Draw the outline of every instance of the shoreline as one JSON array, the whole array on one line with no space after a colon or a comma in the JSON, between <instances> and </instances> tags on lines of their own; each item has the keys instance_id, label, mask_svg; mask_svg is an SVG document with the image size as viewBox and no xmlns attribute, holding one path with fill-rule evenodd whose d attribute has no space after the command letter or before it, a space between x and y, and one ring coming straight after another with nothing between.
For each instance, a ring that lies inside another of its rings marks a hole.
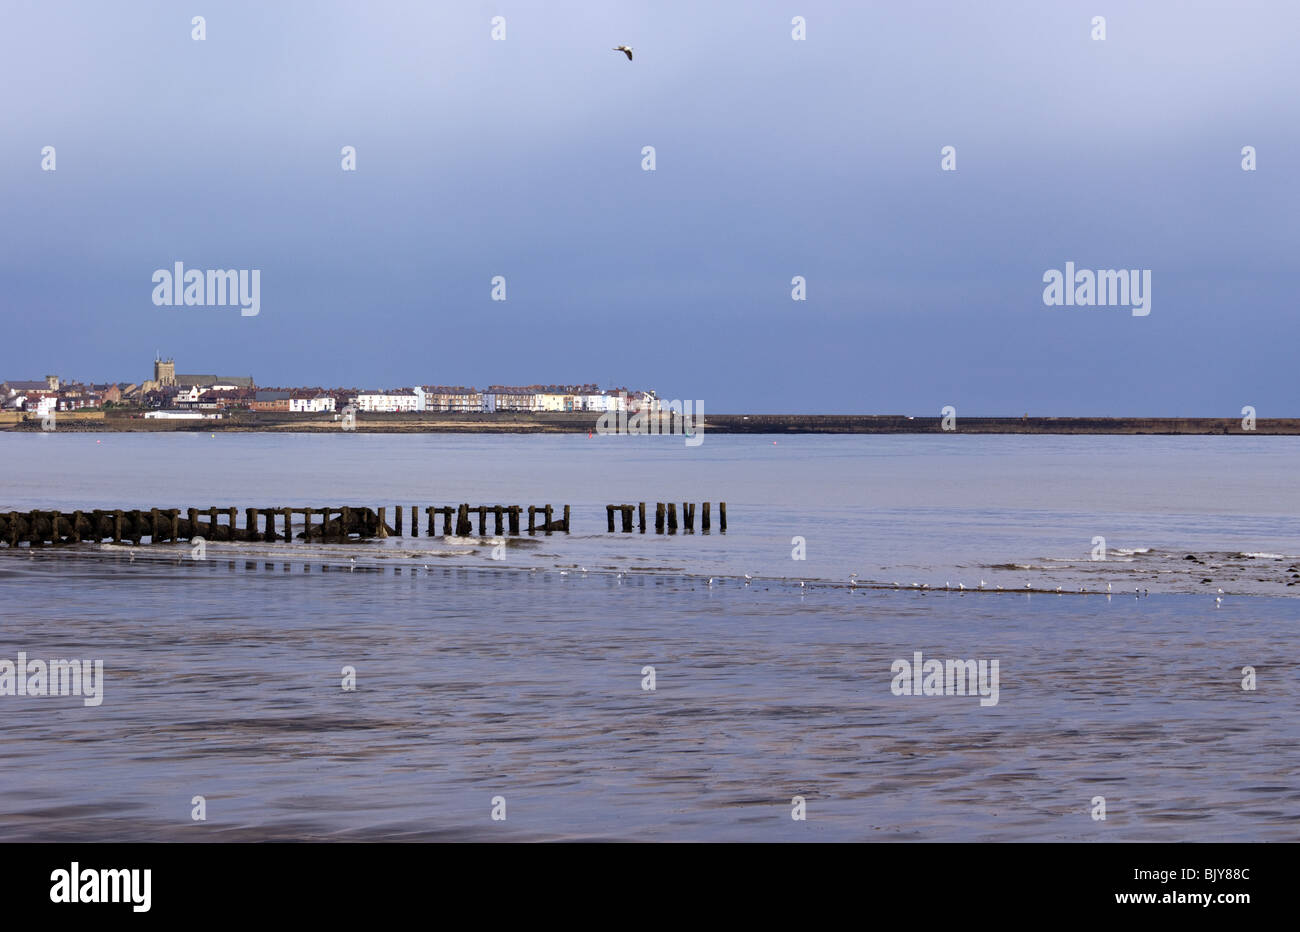
<instances>
[{"instance_id":1,"label":"shoreline","mask_svg":"<svg viewBox=\"0 0 1300 932\"><path fill-rule=\"evenodd\" d=\"M282 572L328 572L426 575L446 570L563 578L569 576L633 584L640 580L670 580L706 591L739 588L801 595L837 591L866 594L889 592L919 596L1024 596L1041 595L1122 598L1174 595L1229 599L1300 599L1287 588L1300 588L1300 557L1281 554L1248 554L1231 550L1206 551L1154 550L1102 561L1040 557L1018 562L984 562L968 568L936 567L917 573L926 582L893 581L894 570L882 566L866 570L865 576L851 580L820 575L743 574L721 569L689 569L664 566L660 558L613 551L589 569L573 554L529 552L544 543L540 540L473 536L465 538L439 536L425 539L422 545L394 547L379 539L345 543L299 542L292 544L208 541L205 558L194 559L189 542L133 545L128 542L82 543L13 548L0 543L0 575L14 566L4 560L88 558L162 568L207 564L244 567L244 572ZM485 565L486 553L498 541L506 544L522 562ZM982 574L992 578L985 586L975 584ZM405 544L417 539L395 538Z\"/></svg>"},{"instance_id":2,"label":"shoreline","mask_svg":"<svg viewBox=\"0 0 1300 932\"><path fill-rule=\"evenodd\" d=\"M1190 436L1227 435L1300 436L1300 418L1257 419L1254 430L1243 429L1241 418L1175 417L958 417L953 430L944 430L942 417L910 417L902 415L833 415L713 414L696 423L704 433L733 434L1088 434ZM219 420L180 420L146 419L138 414L115 412L71 412L58 415L54 432L212 432L321 433L341 432L341 423L329 415L237 411L227 413ZM594 412L546 412L501 414L409 413L367 413L357 417L352 433L470 433L519 434L595 432L600 415ZM0 433L42 433L40 418L0 420ZM668 434L682 435L680 419L675 417Z\"/></svg>"}]
</instances>

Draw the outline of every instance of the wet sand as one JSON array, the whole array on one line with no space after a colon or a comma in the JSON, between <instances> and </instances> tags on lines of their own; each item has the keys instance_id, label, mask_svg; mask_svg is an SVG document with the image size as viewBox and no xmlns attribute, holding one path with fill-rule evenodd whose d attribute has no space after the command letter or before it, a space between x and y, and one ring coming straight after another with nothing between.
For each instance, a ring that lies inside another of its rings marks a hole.
<instances>
[{"instance_id":1,"label":"wet sand","mask_svg":"<svg viewBox=\"0 0 1300 932\"><path fill-rule=\"evenodd\" d=\"M0 656L98 656L105 660L104 704L86 709L76 697L0 697L6 765L0 778L0 825L11 840L544 840L1294 840L1300 830L1300 739L1293 714L1300 688L1289 672L1296 610L1290 600L1236 597L1217 609L1205 599L1174 595L1120 598L857 591L688 578L402 566L358 569L251 559L158 564L115 554L40 553L0 563L0 598L8 607ZM897 696L891 692L891 663L918 650L933 658L996 658L1002 667L999 702L986 708L973 696ZM795 795L807 800L808 822L789 819ZM193 796L206 797L207 821L191 820ZM1245 665L1258 671L1258 690L1240 689ZM506 822L489 817L495 795L507 799ZM357 690L341 690L341 669L356 667ZM1107 799L1106 822L1089 816L1097 795ZM644 666L656 667L656 691L642 690Z\"/></svg>"}]
</instances>

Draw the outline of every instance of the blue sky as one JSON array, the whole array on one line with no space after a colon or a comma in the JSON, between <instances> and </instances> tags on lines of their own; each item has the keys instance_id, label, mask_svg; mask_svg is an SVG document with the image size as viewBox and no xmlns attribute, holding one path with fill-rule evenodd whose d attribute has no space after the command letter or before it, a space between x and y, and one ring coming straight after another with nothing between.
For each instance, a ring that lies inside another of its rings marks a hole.
<instances>
[{"instance_id":1,"label":"blue sky","mask_svg":"<svg viewBox=\"0 0 1300 932\"><path fill-rule=\"evenodd\" d=\"M704 399L707 411L937 413L949 403L962 415L1217 415L1300 416L1294 248L1300 207L1298 3L1034 2L868 4L772 2L155 3L7 2L0 38L1 134L0 380L57 374L98 381L144 379L157 349L186 371L253 375L260 384L395 385L585 382L655 388L663 397ZM1045 307L1042 274L1069 261L1081 268L1152 270L1152 314L1141 319L1118 307ZM261 269L261 314L244 318L235 307L155 307L151 274L180 260L189 268ZM939 171L942 146L957 147L957 172ZM342 146L357 147L357 172L340 170ZM790 300L792 276L806 276L808 301ZM508 301L489 300L494 275L506 276ZM42 146L56 146L57 171L40 171ZM1258 150L1258 171L1240 170L1244 145ZM792 16L806 18L807 41L791 41ZM1106 41L1089 38L1094 15L1107 17ZM206 41L190 39L194 14L206 16ZM640 170L644 145L656 147L656 171ZM506 17L506 41L489 38L495 15ZM631 64L610 47L633 46Z\"/></svg>"}]
</instances>

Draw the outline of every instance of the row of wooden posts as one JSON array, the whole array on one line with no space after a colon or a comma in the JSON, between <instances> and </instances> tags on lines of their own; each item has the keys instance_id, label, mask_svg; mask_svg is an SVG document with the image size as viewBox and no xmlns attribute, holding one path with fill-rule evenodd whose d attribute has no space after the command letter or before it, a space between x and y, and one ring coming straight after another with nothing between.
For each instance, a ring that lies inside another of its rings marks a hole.
<instances>
[{"instance_id":1,"label":"row of wooden posts","mask_svg":"<svg viewBox=\"0 0 1300 932\"><path fill-rule=\"evenodd\" d=\"M387 508L341 506L318 508L246 508L244 526L238 526L238 508L186 509L184 518L180 509L58 511L0 512L0 539L15 548L21 541L29 544L99 542L110 538L115 544L128 541L138 546L146 536L152 543L200 538L215 541L260 541L293 540L293 516L302 516L302 529L295 537L307 540L346 540L354 534L362 538L403 536L403 506L395 506L394 525L387 524ZM489 515L495 536L520 535L524 505L461 506L424 507L427 536L436 536L436 518L442 517L442 536L470 536L475 532L471 515L477 515L478 536L486 536ZM527 534L560 532L570 533L570 505L563 505L561 518L556 519L553 505L527 506ZM409 535L419 537L419 507L409 505ZM283 532L276 531L282 521Z\"/></svg>"},{"instance_id":2,"label":"row of wooden posts","mask_svg":"<svg viewBox=\"0 0 1300 932\"><path fill-rule=\"evenodd\" d=\"M630 533L634 530L633 521L635 511L640 532L645 533L647 525L645 501L635 504L607 504L607 530L611 533L615 532L615 513L620 515L622 533ZM654 523L655 533L678 533L678 515L676 503L657 502ZM689 534L695 531L696 504L684 502L681 507L683 530ZM711 502L702 502L700 529L703 533L711 532ZM725 534L727 527L726 502L718 502L719 531Z\"/></svg>"}]
</instances>

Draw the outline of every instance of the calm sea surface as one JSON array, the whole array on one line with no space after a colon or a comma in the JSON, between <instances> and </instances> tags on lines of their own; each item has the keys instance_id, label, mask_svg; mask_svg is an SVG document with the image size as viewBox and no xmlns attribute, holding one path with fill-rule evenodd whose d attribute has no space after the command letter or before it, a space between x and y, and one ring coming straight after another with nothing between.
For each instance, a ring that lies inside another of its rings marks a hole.
<instances>
[{"instance_id":1,"label":"calm sea surface","mask_svg":"<svg viewBox=\"0 0 1300 932\"><path fill-rule=\"evenodd\" d=\"M707 437L696 449L676 437L61 434L0 436L0 509L570 503L574 533L510 542L504 561L491 560L491 542L407 538L355 545L213 544L200 562L184 546L0 548L0 658L101 658L104 702L89 708L77 696L0 696L0 825L8 839L426 838L780 840L1295 840L1300 837L1300 679L1295 675L1300 557L1300 439L1113 437ZM923 657L999 661L1000 697L893 695L891 663ZM605 503L728 501L728 534L606 534ZM1114 589L1115 595L937 591L985 580L990 588ZM848 589L847 575L908 589ZM806 798L808 821L790 820L791 797ZM206 797L207 821L192 821L193 796ZM1094 536L1106 537L1107 560L1090 560ZM1106 821L1090 818L1095 796L1106 797ZM341 689L343 667L356 668L356 690ZM496 796L506 798L506 821L490 818ZM655 691L643 690L644 667L654 666ZM1249 665L1258 688L1241 689Z\"/></svg>"}]
</instances>

